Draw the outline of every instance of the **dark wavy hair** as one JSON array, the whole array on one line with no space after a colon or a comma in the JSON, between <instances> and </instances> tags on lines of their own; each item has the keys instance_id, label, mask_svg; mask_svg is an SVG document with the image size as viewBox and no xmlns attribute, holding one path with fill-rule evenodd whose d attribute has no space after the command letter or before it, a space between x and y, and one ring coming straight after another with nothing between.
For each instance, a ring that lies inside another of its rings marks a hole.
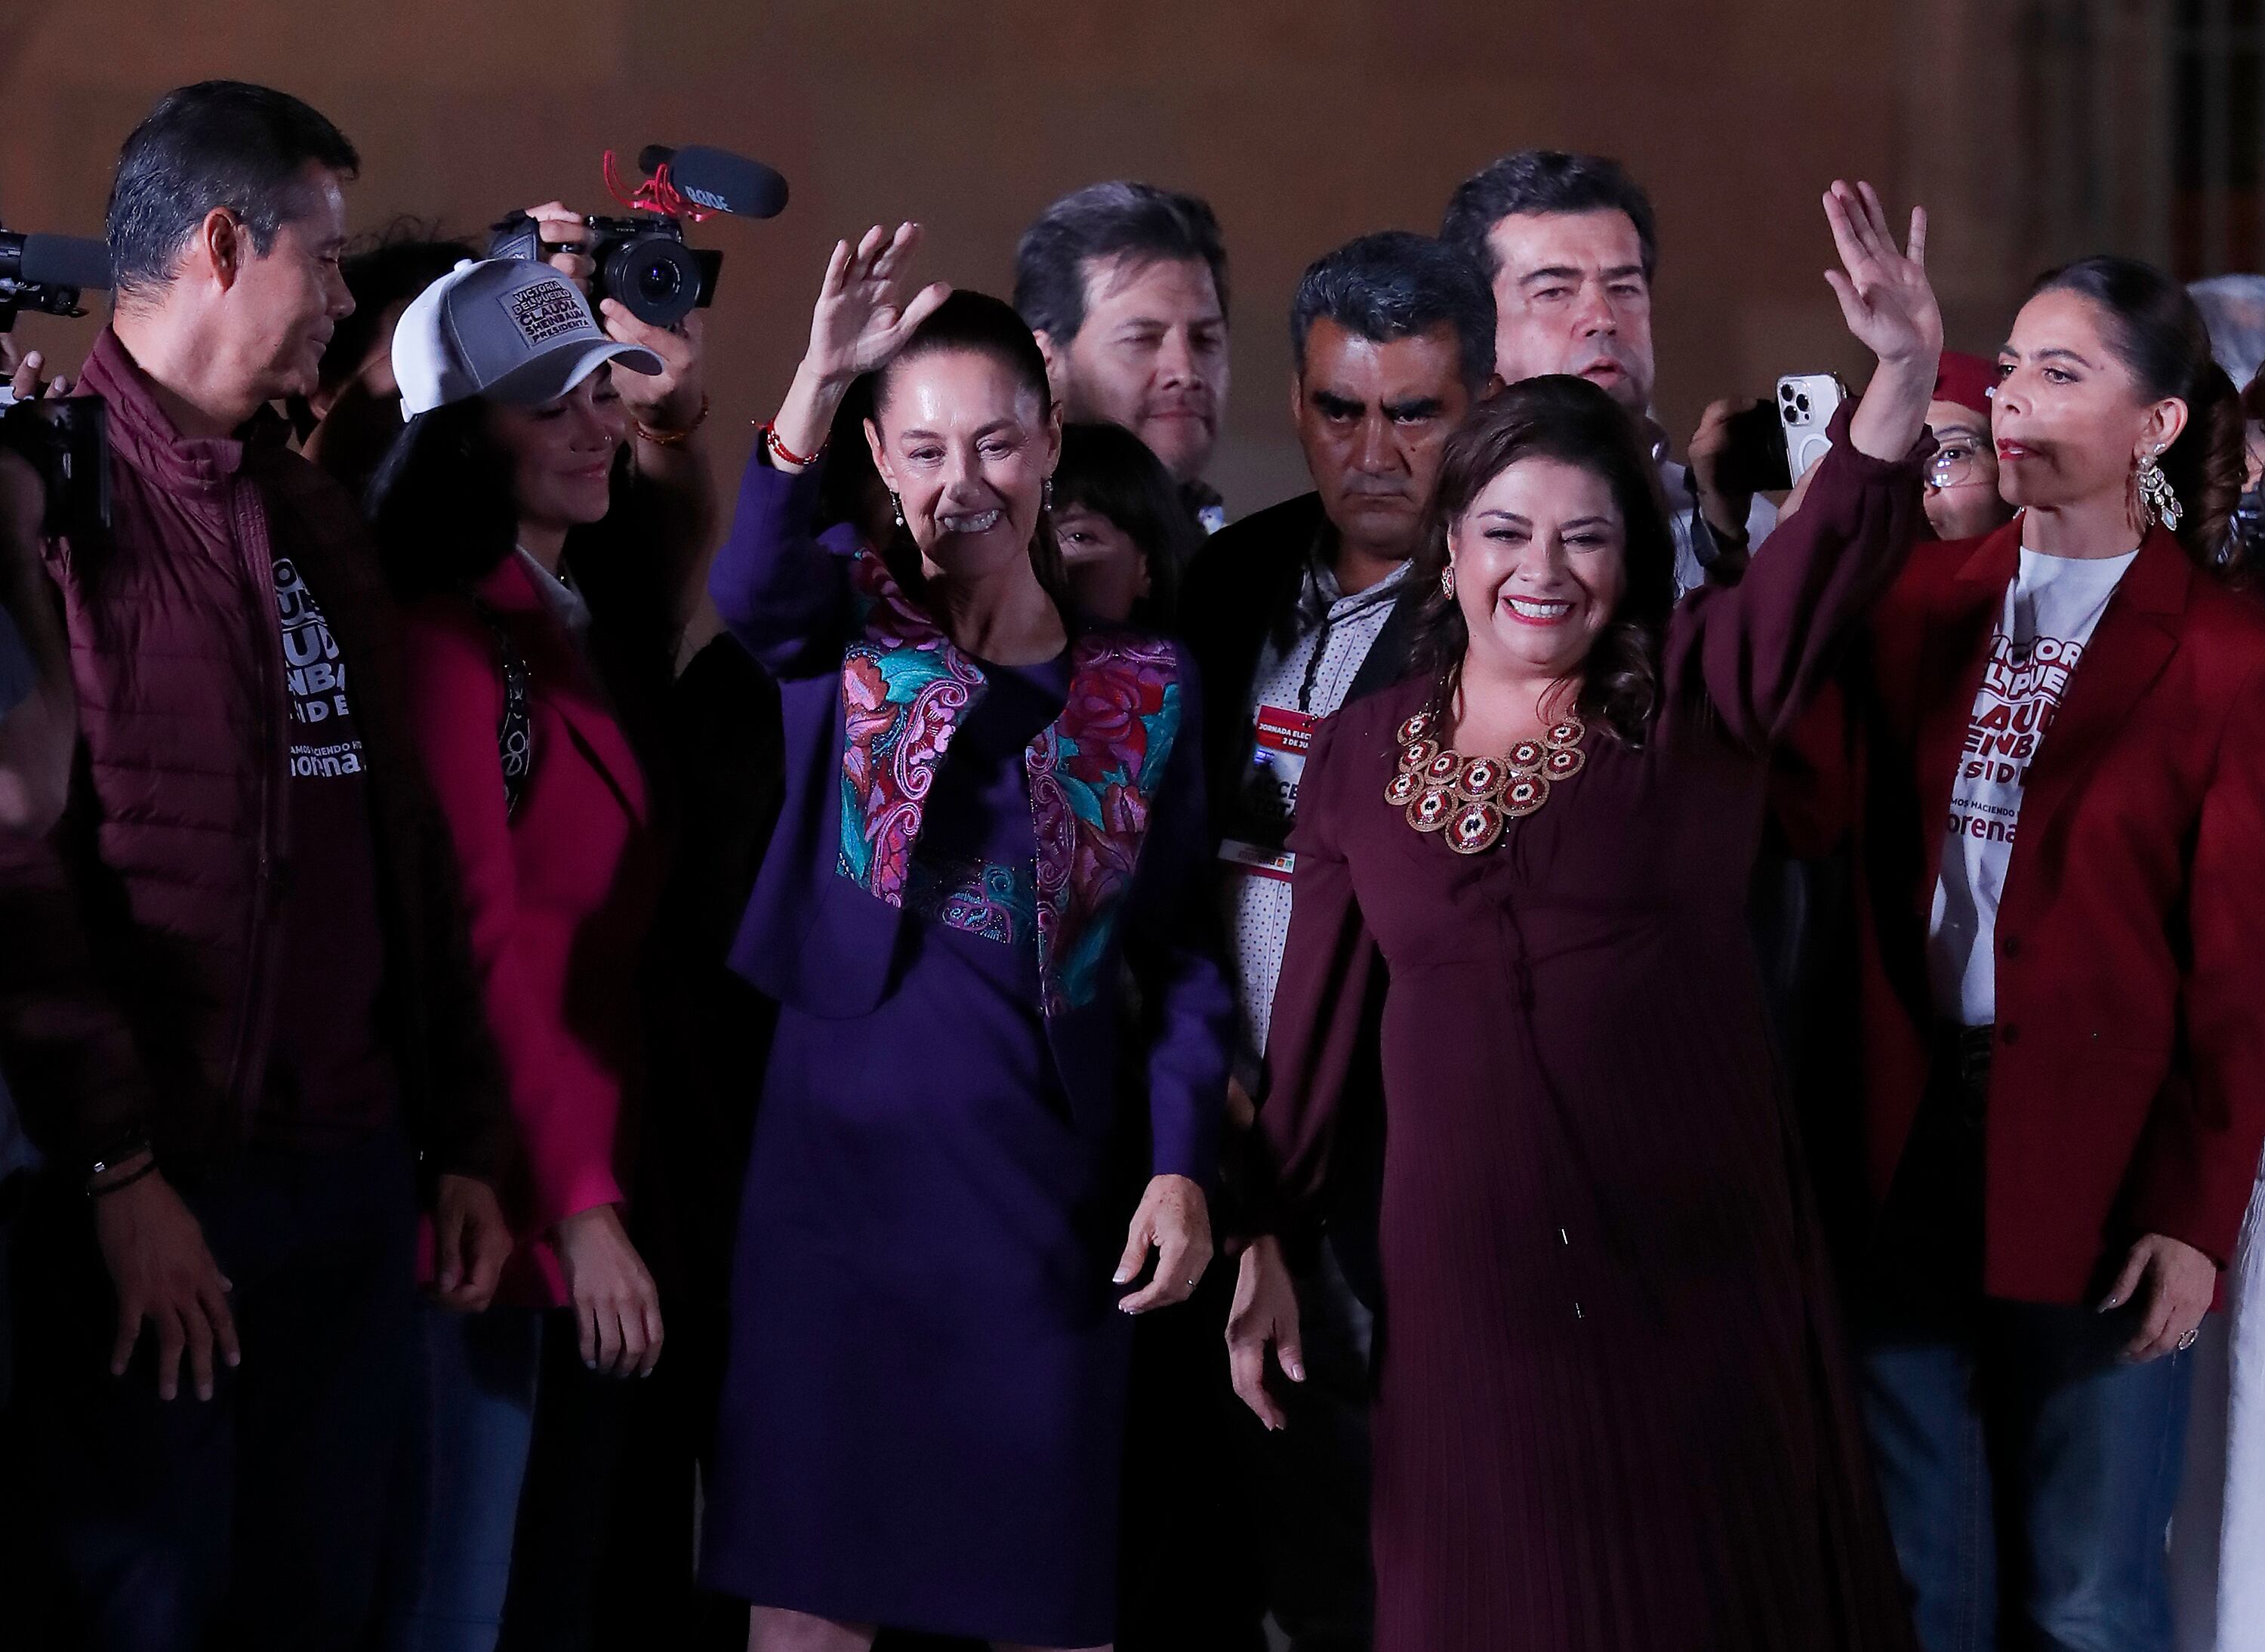
<instances>
[{"instance_id":1,"label":"dark wavy hair","mask_svg":"<svg viewBox=\"0 0 2265 1652\"><path fill-rule=\"evenodd\" d=\"M2198 566L2229 584L2247 584L2257 571L2241 540L2229 531L2245 478L2244 416L2238 389L2215 359L2203 315L2185 287L2150 264L2120 256L2095 255L2049 271L2032 286L2030 298L2050 291L2073 291L2091 300L2107 313L2108 346L2151 400L2174 397L2186 402L2189 416L2185 429L2160 459L2161 469L2184 509L2176 536Z\"/></svg>"},{"instance_id":2,"label":"dark wavy hair","mask_svg":"<svg viewBox=\"0 0 2265 1652\"><path fill-rule=\"evenodd\" d=\"M876 429L881 429L896 376L912 362L936 353L969 353L985 355L1006 367L1020 385L1036 393L1042 407L1052 407L1052 395L1044 356L1030 327L1013 307L997 297L968 289L955 289L921 325L896 356L871 375L872 415ZM1042 587L1066 614L1072 605L1067 578L1050 511L1042 508L1030 549L1032 567ZM908 529L899 527L892 539L879 549L899 586L918 600L927 584L920 554Z\"/></svg>"},{"instance_id":3,"label":"dark wavy hair","mask_svg":"<svg viewBox=\"0 0 2265 1652\"><path fill-rule=\"evenodd\" d=\"M408 423L383 459L368 489L364 509L377 543L382 571L396 597L405 603L445 594L468 595L514 551L519 527L512 457L488 433L486 399L474 397L419 414ZM670 507L652 484L637 475L626 441L612 461L609 512L598 522L578 525L569 531L561 563L587 598L601 624L634 636L640 645L675 646L665 599L652 593L647 548Z\"/></svg>"},{"instance_id":4,"label":"dark wavy hair","mask_svg":"<svg viewBox=\"0 0 2265 1652\"><path fill-rule=\"evenodd\" d=\"M1630 415L1598 386L1578 376L1547 375L1518 382L1474 409L1446 443L1437 480L1419 534L1411 575L1427 593L1411 644L1411 669L1433 680L1431 710L1444 722L1452 707L1469 638L1460 605L1439 588L1449 555L1448 533L1488 485L1510 466L1524 459L1542 457L1586 469L1607 484L1624 524L1626 578L1622 596L1581 667L1577 705L1583 717L1600 721L1627 745L1641 746L1662 705L1662 643L1674 601L1674 546L1669 517L1645 441Z\"/></svg>"}]
</instances>

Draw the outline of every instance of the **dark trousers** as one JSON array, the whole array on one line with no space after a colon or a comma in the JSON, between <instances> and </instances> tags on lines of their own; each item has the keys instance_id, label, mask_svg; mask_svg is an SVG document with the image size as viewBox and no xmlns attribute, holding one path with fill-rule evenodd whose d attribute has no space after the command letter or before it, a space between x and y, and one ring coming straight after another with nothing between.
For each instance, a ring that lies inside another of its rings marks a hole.
<instances>
[{"instance_id":1,"label":"dark trousers","mask_svg":"<svg viewBox=\"0 0 2265 1652\"><path fill-rule=\"evenodd\" d=\"M1374 1321L1347 1277L1347 1255L1325 1240L1314 1267L1296 1277L1306 1381L1271 1385L1288 1422L1284 1430L1267 1432L1246 1411L1241 1433L1251 1496L1256 1503L1267 1609L1293 1652L1367 1652L1373 1633L1374 1589L1370 1534L1372 1361Z\"/></svg>"},{"instance_id":2,"label":"dark trousers","mask_svg":"<svg viewBox=\"0 0 2265 1652\"><path fill-rule=\"evenodd\" d=\"M240 1369L219 1371L215 1400L198 1401L185 1374L178 1399L156 1397L154 1335L147 1328L124 1378L108 1375L116 1300L94 1240L90 1201L65 1180L47 1176L33 1190L11 1248L18 1323L16 1386L4 1441L11 1486L0 1566L15 1565L0 1611L25 1614L6 1644L26 1652L82 1647L127 1652L355 1648L368 1630L387 1486L410 1374L417 1203L411 1157L401 1137L392 1133L324 1153L253 1149L226 1173L185 1194L226 1277L244 1355Z\"/></svg>"},{"instance_id":3,"label":"dark trousers","mask_svg":"<svg viewBox=\"0 0 2265 1652\"><path fill-rule=\"evenodd\" d=\"M1983 1146L1990 1030L1948 1033L1854 1302L1864 1406L1890 1523L1926 1652L2169 1652L2172 1633L2166 1546L2180 1478L2192 1372L2185 1352L2136 1365L2121 1357L2145 1312L2144 1299L2106 1315L2087 1306L2036 1305L1987 1299L1980 1290L1984 1208Z\"/></svg>"}]
</instances>

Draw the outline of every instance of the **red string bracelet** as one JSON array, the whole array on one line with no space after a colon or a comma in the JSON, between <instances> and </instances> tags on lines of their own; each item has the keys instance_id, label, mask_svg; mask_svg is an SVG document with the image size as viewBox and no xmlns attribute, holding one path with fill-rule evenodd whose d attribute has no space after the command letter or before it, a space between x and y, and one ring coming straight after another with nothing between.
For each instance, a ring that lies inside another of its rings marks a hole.
<instances>
[{"instance_id":1,"label":"red string bracelet","mask_svg":"<svg viewBox=\"0 0 2265 1652\"><path fill-rule=\"evenodd\" d=\"M816 462L825 451L826 442L822 440L815 451L808 456L798 455L787 448L776 433L774 422L767 421L760 426L763 442L776 461L796 469L805 469Z\"/></svg>"}]
</instances>

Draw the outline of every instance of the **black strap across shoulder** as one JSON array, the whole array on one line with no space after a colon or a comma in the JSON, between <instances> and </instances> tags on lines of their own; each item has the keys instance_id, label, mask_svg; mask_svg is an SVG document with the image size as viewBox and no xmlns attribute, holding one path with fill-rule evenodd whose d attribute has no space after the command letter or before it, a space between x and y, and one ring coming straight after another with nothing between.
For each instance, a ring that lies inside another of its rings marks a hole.
<instances>
[{"instance_id":1,"label":"black strap across shoulder","mask_svg":"<svg viewBox=\"0 0 2265 1652\"><path fill-rule=\"evenodd\" d=\"M498 753L506 797L507 819L515 814L532 770L532 726L528 703L528 670L524 659L496 611L484 602L474 599L473 606L494 640L504 688L503 702L497 729Z\"/></svg>"}]
</instances>

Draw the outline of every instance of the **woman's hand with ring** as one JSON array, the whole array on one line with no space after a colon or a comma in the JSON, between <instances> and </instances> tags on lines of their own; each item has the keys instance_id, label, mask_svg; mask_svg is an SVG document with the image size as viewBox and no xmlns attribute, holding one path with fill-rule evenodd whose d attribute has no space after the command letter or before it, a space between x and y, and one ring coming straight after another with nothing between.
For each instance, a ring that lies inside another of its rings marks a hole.
<instances>
[{"instance_id":1,"label":"woman's hand with ring","mask_svg":"<svg viewBox=\"0 0 2265 1652\"><path fill-rule=\"evenodd\" d=\"M1185 1175L1164 1175L1153 1178L1133 1218L1114 1284L1128 1284L1140 1274L1153 1249L1158 1255L1154 1277L1147 1286L1125 1299L1119 1305L1123 1312L1136 1314L1186 1299L1198 1285L1213 1252L1207 1204L1202 1188Z\"/></svg>"}]
</instances>

